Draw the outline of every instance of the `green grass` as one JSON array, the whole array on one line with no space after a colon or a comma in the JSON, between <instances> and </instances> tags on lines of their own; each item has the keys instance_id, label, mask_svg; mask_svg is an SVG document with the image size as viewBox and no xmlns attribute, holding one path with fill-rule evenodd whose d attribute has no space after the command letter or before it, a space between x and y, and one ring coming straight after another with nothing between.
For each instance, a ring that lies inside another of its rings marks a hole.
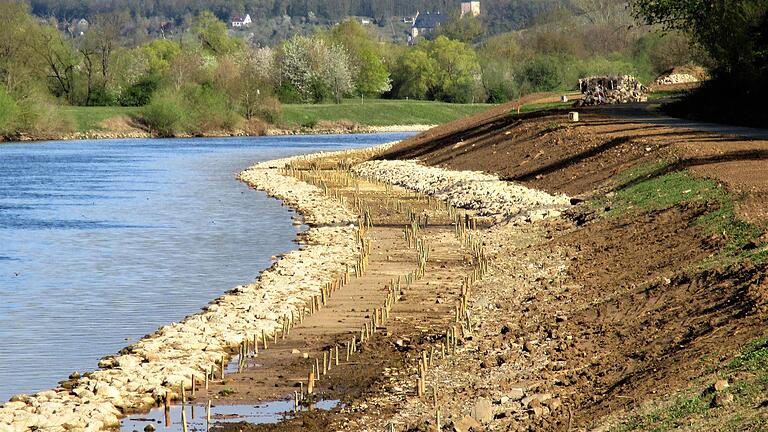
<instances>
[{"instance_id":1,"label":"green grass","mask_svg":"<svg viewBox=\"0 0 768 432\"><path fill-rule=\"evenodd\" d=\"M453 104L440 102L403 100L383 100L371 99L362 101L349 99L340 104L283 104L283 123L291 127L298 127L316 124L321 121L329 121L333 122L345 120L366 126L419 125L431 125L444 123L490 109L494 105L486 104Z\"/></svg>"},{"instance_id":2,"label":"green grass","mask_svg":"<svg viewBox=\"0 0 768 432\"><path fill-rule=\"evenodd\" d=\"M490 109L494 105L486 104L454 104L428 101L382 100L372 99L362 101L349 99L340 104L284 104L282 122L286 126L292 128L313 126L322 121L334 122L343 121L350 121L363 126L422 125L440 124ZM100 125L106 119L121 116L132 116L138 113L141 108L133 107L86 107L66 106L63 110L74 119L77 131L82 132L103 130Z\"/></svg>"},{"instance_id":3,"label":"green grass","mask_svg":"<svg viewBox=\"0 0 768 432\"><path fill-rule=\"evenodd\" d=\"M74 119L77 132L101 131L100 123L107 119L122 116L131 116L136 114L140 108L134 107L114 107L110 106L106 107L63 106L63 111Z\"/></svg>"},{"instance_id":4,"label":"green grass","mask_svg":"<svg viewBox=\"0 0 768 432\"><path fill-rule=\"evenodd\" d=\"M758 261L768 258L768 251L764 250L765 244L759 244L754 248L746 248L764 232L763 228L740 220L736 216L734 199L721 185L712 180L694 177L686 171L674 171L664 173L669 166L669 161L660 161L655 163L638 166L617 177L618 188L610 201L611 208L607 216L615 216L638 210L643 211L663 210L686 203L698 203L711 205L712 210L692 222L701 227L706 236L718 236L722 241L721 251L703 265L708 266L723 265L749 258ZM608 198L596 201L595 206L608 206Z\"/></svg>"},{"instance_id":5,"label":"green grass","mask_svg":"<svg viewBox=\"0 0 768 432\"><path fill-rule=\"evenodd\" d=\"M716 375L729 381L730 387L722 391L734 395L734 403L726 407L713 407L711 403L715 396L714 391L711 386L715 378L709 374L698 381L694 389L663 398L622 418L610 431L617 432L642 431L664 432L689 424L688 430L704 430L721 431L744 430L767 430L768 418L757 407L765 403L768 392L768 337L762 337L748 344L739 355L724 366Z\"/></svg>"}]
</instances>

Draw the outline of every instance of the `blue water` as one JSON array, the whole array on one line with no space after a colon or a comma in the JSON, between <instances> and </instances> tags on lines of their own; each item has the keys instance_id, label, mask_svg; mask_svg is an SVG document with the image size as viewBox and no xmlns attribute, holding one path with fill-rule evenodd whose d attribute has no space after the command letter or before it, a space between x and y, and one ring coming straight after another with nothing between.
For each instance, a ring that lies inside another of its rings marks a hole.
<instances>
[{"instance_id":1,"label":"blue water","mask_svg":"<svg viewBox=\"0 0 768 432\"><path fill-rule=\"evenodd\" d=\"M152 424L158 432L184 432L181 410L184 410L189 432L204 431L208 430L206 407L191 405L182 406L178 405L172 405L167 413L162 408L152 409L150 413L132 416L123 420L121 426L121 432L142 432L147 425ZM275 424L294 414L294 400L279 400L253 405L211 406L211 427L215 424L247 422L251 424ZM339 406L340 400L321 400L309 407L301 406L299 411L316 410L329 411Z\"/></svg>"},{"instance_id":2,"label":"blue water","mask_svg":"<svg viewBox=\"0 0 768 432\"><path fill-rule=\"evenodd\" d=\"M156 140L123 140L0 144L0 402L17 393L29 393L50 388L74 371L93 370L101 357L116 351L166 323L182 319L232 287L252 281L270 264L270 256L295 248L296 227L291 224L291 210L236 181L234 175L254 162L310 152L366 146L401 139L407 134Z\"/></svg>"}]
</instances>

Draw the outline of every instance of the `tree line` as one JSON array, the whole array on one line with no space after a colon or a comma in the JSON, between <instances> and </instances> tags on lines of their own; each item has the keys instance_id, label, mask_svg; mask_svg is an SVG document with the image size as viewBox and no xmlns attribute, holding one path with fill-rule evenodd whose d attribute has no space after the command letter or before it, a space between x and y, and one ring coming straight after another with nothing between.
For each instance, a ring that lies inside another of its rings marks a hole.
<instances>
[{"instance_id":1,"label":"tree line","mask_svg":"<svg viewBox=\"0 0 768 432\"><path fill-rule=\"evenodd\" d=\"M486 25L481 19L453 16L435 35L412 46L397 45L383 41L372 29L351 19L308 35L296 35L272 47L255 47L228 30L228 25L208 10L195 15L179 38L157 38L134 46L124 40L125 27L131 24L126 11L100 13L94 16L86 33L74 36L58 29L55 22L38 19L24 3L2 0L0 21L0 135L67 127L67 119L61 115L60 104L142 106L141 119L158 134L199 133L213 129L229 129L258 121L279 123L282 103L340 102L348 97L420 99L460 103L503 102L531 92L570 88L583 75L599 73L631 73L648 79L665 68L692 61L696 54L688 50L687 39L675 33L663 37L639 28L616 37L615 28L631 22L631 16L614 0L611 8L594 9L590 18L564 10L541 15L536 25L521 31L504 33L485 39Z\"/></svg>"},{"instance_id":2,"label":"tree line","mask_svg":"<svg viewBox=\"0 0 768 432\"><path fill-rule=\"evenodd\" d=\"M204 11L210 11L221 20L229 21L236 15L248 13L258 24L270 19L288 16L320 19L322 24L339 22L350 16L372 17L383 27L390 19L414 15L418 12L437 11L448 13L459 8L461 0L124 0L113 2L106 2L102 0L30 0L31 12L40 17L53 17L61 21L92 17L99 14L125 11L138 21L154 20L156 25L169 21L179 25ZM482 6L489 30L493 34L528 27L537 17L543 13L563 8L572 11L578 11L583 0L482 0Z\"/></svg>"}]
</instances>

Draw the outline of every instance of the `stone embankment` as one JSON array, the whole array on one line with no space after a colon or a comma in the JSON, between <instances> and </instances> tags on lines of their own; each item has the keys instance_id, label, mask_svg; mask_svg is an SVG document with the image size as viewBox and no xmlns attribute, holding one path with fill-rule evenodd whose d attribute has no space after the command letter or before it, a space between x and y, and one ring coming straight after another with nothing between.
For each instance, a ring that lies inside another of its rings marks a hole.
<instances>
[{"instance_id":1,"label":"stone embankment","mask_svg":"<svg viewBox=\"0 0 768 432\"><path fill-rule=\"evenodd\" d=\"M82 375L74 374L58 388L33 395L18 395L0 408L0 432L43 431L97 431L118 427L121 415L145 411L167 399L177 399L182 389L191 389L193 381L202 382L232 356L244 341L263 335L272 340L290 318L303 314L309 301L322 290L324 285L338 279L355 261L360 253L356 235L357 215L316 187L282 174L282 169L291 158L258 164L240 174L240 179L299 210L312 227L301 237L306 247L284 255L253 284L238 287L212 302L199 313L188 317L181 322L165 326L115 355L104 358L100 363L100 370ZM478 214L500 220L534 220L555 216L570 204L566 196L555 196L504 182L494 176L476 172L460 172L422 166L414 162L390 161L363 162L353 169L356 173L443 199L453 205L475 210ZM334 156L354 160L369 157L393 145L388 144L370 149L338 152Z\"/></svg>"},{"instance_id":2,"label":"stone embankment","mask_svg":"<svg viewBox=\"0 0 768 432\"><path fill-rule=\"evenodd\" d=\"M265 334L270 338L280 330L288 317L297 315L322 288L343 273L359 254L354 235L356 215L326 196L316 187L279 174L287 159L259 164L242 173L240 178L250 185L286 202L303 213L308 222L315 225L301 236L307 247L286 254L269 269L263 272L257 283L238 287L212 302L200 313L188 317L181 322L168 325L123 350L117 355L104 358L100 363L100 370L82 375L74 374L58 388L33 395L17 395L0 408L0 432L43 431L96 431L117 427L121 416L127 413L146 411L167 398L176 399L183 388L191 390L193 378L201 384L209 371L218 370L244 340Z\"/></svg>"},{"instance_id":3,"label":"stone embankment","mask_svg":"<svg viewBox=\"0 0 768 432\"><path fill-rule=\"evenodd\" d=\"M535 190L501 180L498 176L478 172L449 170L421 165L414 161L381 160L361 163L352 169L359 175L407 188L443 200L456 207L475 210L479 216L491 217L497 221L508 220L519 220L532 221L559 216L562 210L570 206L570 199L564 195L554 196L542 191Z\"/></svg>"}]
</instances>

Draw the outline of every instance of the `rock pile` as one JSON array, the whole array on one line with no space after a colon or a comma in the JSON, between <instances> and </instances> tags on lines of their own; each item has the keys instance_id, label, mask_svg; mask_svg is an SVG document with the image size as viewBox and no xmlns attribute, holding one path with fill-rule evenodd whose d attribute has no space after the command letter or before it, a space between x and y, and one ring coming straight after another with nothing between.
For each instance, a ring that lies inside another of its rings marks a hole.
<instances>
[{"instance_id":1,"label":"rock pile","mask_svg":"<svg viewBox=\"0 0 768 432\"><path fill-rule=\"evenodd\" d=\"M705 69L699 66L685 66L683 67L676 67L668 70L661 74L654 82L655 85L662 86L670 86L682 84L689 84L698 83L709 78Z\"/></svg>"},{"instance_id":2,"label":"rock pile","mask_svg":"<svg viewBox=\"0 0 768 432\"><path fill-rule=\"evenodd\" d=\"M474 210L481 216L493 217L497 220L537 220L559 216L562 210L570 206L570 199L564 195L554 196L542 191L531 189L512 183L500 180L497 176L471 171L455 171L421 165L414 161L381 160L365 162L354 167L353 171L362 176L400 186L426 194L445 201L454 206Z\"/></svg>"},{"instance_id":3,"label":"rock pile","mask_svg":"<svg viewBox=\"0 0 768 432\"><path fill-rule=\"evenodd\" d=\"M579 89L585 97L576 104L579 106L587 106L609 104L618 104L647 101L647 88L640 83L635 77L627 75L621 76L600 76L584 78L579 80Z\"/></svg>"},{"instance_id":4,"label":"rock pile","mask_svg":"<svg viewBox=\"0 0 768 432\"><path fill-rule=\"evenodd\" d=\"M119 426L119 418L127 413L147 411L167 396L176 399L181 388L191 389L193 375L197 382L204 382L206 372L230 357L244 340L264 332L271 334L282 326L284 317L297 313L323 286L345 271L348 264L353 264L359 253L353 224L357 219L353 213L322 193L319 188L280 174L278 167L282 168L287 160L259 164L241 174L241 179L251 185L285 201L304 213L308 221L328 226L313 227L302 236L307 246L283 256L253 284L240 286L212 302L199 313L188 317L181 322L168 325L123 350L118 355L105 357L99 364L100 370L82 375L74 374L58 388L33 395L18 395L0 407L0 432L19 432L33 430L54 432L111 430Z\"/></svg>"}]
</instances>

